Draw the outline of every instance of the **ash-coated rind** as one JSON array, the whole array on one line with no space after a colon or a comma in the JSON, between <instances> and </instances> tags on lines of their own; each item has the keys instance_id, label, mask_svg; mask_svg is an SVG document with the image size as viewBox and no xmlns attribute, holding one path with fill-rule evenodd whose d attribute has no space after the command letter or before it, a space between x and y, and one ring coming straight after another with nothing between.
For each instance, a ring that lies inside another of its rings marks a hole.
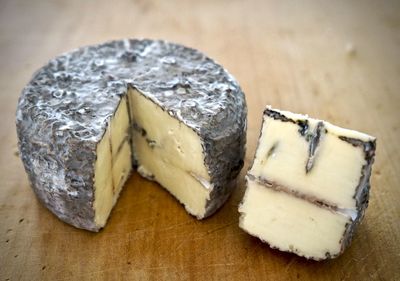
<instances>
[{"instance_id":1,"label":"ash-coated rind","mask_svg":"<svg viewBox=\"0 0 400 281\"><path fill-rule=\"evenodd\" d=\"M135 88L174 117L195 131L201 138L205 160L214 188L207 206L207 215L212 214L225 201L232 189L230 182L234 181L243 165L246 137L246 121L247 109L244 95L235 79L221 66L198 51L176 44L154 40L135 40L127 39L91 46L83 47L50 60L47 64L38 70L24 89L19 100L16 115L16 121L20 155L32 187L41 202L60 219L79 228L96 231L100 228L94 224L94 166L96 159L96 149L122 97L127 94L127 87Z\"/></svg>"}]
</instances>

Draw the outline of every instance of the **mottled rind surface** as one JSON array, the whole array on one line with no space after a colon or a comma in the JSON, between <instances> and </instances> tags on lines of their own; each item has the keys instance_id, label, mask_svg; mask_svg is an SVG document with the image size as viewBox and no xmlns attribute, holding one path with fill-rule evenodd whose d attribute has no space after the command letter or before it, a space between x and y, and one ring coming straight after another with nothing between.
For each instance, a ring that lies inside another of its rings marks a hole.
<instances>
[{"instance_id":1,"label":"mottled rind surface","mask_svg":"<svg viewBox=\"0 0 400 281\"><path fill-rule=\"evenodd\" d=\"M339 256L350 246L354 233L364 217L366 208L368 207L370 186L370 178L376 150L376 138L369 141L338 135L339 139L348 143L356 147L362 148L365 160L365 164L362 166L361 175L353 197L356 202L356 210L341 209L337 206L325 201L306 194L300 193L291 189L290 187L280 185L267 179L255 176L248 172L246 176L246 182L250 181L254 181L274 190L280 192L284 192L318 206L322 208L330 209L334 212L342 213L350 217L349 221L346 225L342 238L340 241L341 248L339 253L334 253L327 252L324 259L332 259ZM314 153L320 139L322 128L325 135L329 132L324 124L329 124L324 121L319 121L315 132L309 132L309 123L307 119L290 118L282 113L267 106L262 115L284 122L289 122L299 126L299 134L304 137L310 144L310 156ZM302 253L294 249L288 251L303 257ZM282 250L262 239L260 239L272 248ZM312 260L322 260L315 257L304 257ZM261 132L260 132L257 148L260 144ZM261 131L264 125L265 119L263 119L263 123L261 127ZM355 212L355 215L350 216L348 215ZM306 173L308 172L306 165Z\"/></svg>"},{"instance_id":2,"label":"mottled rind surface","mask_svg":"<svg viewBox=\"0 0 400 281\"><path fill-rule=\"evenodd\" d=\"M367 142L352 138L340 136L338 137L342 140L348 142L354 146L363 147L364 156L366 161L362 168L360 179L354 197L356 201L357 217L348 225L341 241L342 245L341 249L341 253L350 245L354 234L358 226L361 222L364 217L366 208L368 207L369 200L370 184L370 180L372 168L372 164L374 163L374 160L376 148L376 140L371 141Z\"/></svg>"},{"instance_id":3,"label":"mottled rind surface","mask_svg":"<svg viewBox=\"0 0 400 281\"><path fill-rule=\"evenodd\" d=\"M84 47L57 57L36 72L32 79L24 89L18 103L17 114L17 130L20 154L34 191L46 207L62 220L79 228L96 231L100 228L94 224L93 202L94 198L94 165L96 158L96 148L122 96L126 95L128 86L135 88L170 114L194 130L201 138L207 167L214 187L206 214L211 215L226 199L232 189L229 183L236 177L242 166L245 149L246 109L245 98L239 86L232 76L219 65L196 50L162 41L144 40L120 40L93 46Z\"/></svg>"}]
</instances>

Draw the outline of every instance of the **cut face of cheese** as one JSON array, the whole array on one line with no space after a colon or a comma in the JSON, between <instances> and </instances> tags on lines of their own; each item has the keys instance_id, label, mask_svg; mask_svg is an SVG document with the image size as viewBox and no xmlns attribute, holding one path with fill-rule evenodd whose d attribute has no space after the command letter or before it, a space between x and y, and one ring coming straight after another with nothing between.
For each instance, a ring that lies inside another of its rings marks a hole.
<instances>
[{"instance_id":1,"label":"cut face of cheese","mask_svg":"<svg viewBox=\"0 0 400 281\"><path fill-rule=\"evenodd\" d=\"M128 109L127 101L127 97L125 95L121 100L119 105L114 115L111 120L111 128L109 134L111 141L111 145L112 155L114 159L119 153L124 143L129 142L130 131L130 119Z\"/></svg>"},{"instance_id":2,"label":"cut face of cheese","mask_svg":"<svg viewBox=\"0 0 400 281\"><path fill-rule=\"evenodd\" d=\"M95 199L93 204L95 213L95 224L101 227L105 225L112 208L114 199L113 188L113 178L114 177L110 176L112 170L112 166L111 143L108 131L110 131L108 127L103 139L99 143L97 147L97 158L95 164L95 174L94 187Z\"/></svg>"},{"instance_id":3,"label":"cut face of cheese","mask_svg":"<svg viewBox=\"0 0 400 281\"><path fill-rule=\"evenodd\" d=\"M340 213L336 213L291 195L285 192L275 190L271 188L267 188L261 184L254 181L248 181L247 191L239 211L244 214L240 220L240 227L247 230L251 234L267 242L273 241L272 246L284 251L294 252L309 258L320 259L324 259L332 253L337 253L341 251L341 246L339 242L342 238L346 228L347 224L351 222L351 218Z\"/></svg>"},{"instance_id":4,"label":"cut face of cheese","mask_svg":"<svg viewBox=\"0 0 400 281\"><path fill-rule=\"evenodd\" d=\"M375 148L375 138L353 131L340 128L324 121L313 119L303 115L267 108L264 113L261 135L253 164L247 175L247 191L239 210L242 214L240 225L243 229L265 241L274 247L316 260L338 256L350 242L353 231L362 218L368 203L369 181Z\"/></svg>"},{"instance_id":5,"label":"cut face of cheese","mask_svg":"<svg viewBox=\"0 0 400 281\"><path fill-rule=\"evenodd\" d=\"M130 174L132 169L132 165L131 150L130 143L125 140L122 144L120 149L117 155L113 161L112 167L113 189L115 194L119 194L122 187ZM113 204L116 202L114 200Z\"/></svg>"},{"instance_id":6,"label":"cut face of cheese","mask_svg":"<svg viewBox=\"0 0 400 281\"><path fill-rule=\"evenodd\" d=\"M301 129L297 123L277 121L268 116L264 116L265 124L262 129L262 143L257 150L254 163L249 173L289 187L295 191L301 192L342 208L356 208L355 194L362 168L366 163L365 154L362 148L357 149L351 144L340 139L346 132L335 126L325 125L314 119L293 119L307 121L308 128L303 136L299 131ZM315 147L314 154L310 156L311 144ZM318 130L317 130L318 124L323 124ZM315 140L318 132L319 139Z\"/></svg>"},{"instance_id":7,"label":"cut face of cheese","mask_svg":"<svg viewBox=\"0 0 400 281\"><path fill-rule=\"evenodd\" d=\"M199 218L203 218L206 211L206 204L212 190L209 174L206 168L203 154L203 150L199 136L191 129L181 122L171 116L160 107L134 89L130 89L129 92L130 103L132 107L132 118L134 123L133 144L134 157L139 164L138 170L144 176L158 182L179 200L185 207L189 213Z\"/></svg>"},{"instance_id":8,"label":"cut face of cheese","mask_svg":"<svg viewBox=\"0 0 400 281\"><path fill-rule=\"evenodd\" d=\"M127 100L124 96L121 101L102 139L97 146L97 159L95 163L95 179L94 198L95 224L100 227L104 226L111 211L118 198L120 192L132 169L131 152L129 132L129 120Z\"/></svg>"},{"instance_id":9,"label":"cut face of cheese","mask_svg":"<svg viewBox=\"0 0 400 281\"><path fill-rule=\"evenodd\" d=\"M158 182L180 201L189 213L200 219L205 216L207 203L214 186L210 182L210 177L205 164L200 137L190 128L170 115L159 106L135 89L130 88L127 93L128 100L124 97L110 122L110 125L98 146L95 174L95 199L94 204L95 208L96 224L101 227L105 225L112 208L116 202L120 192L132 169L132 152L140 174L147 178Z\"/></svg>"}]
</instances>

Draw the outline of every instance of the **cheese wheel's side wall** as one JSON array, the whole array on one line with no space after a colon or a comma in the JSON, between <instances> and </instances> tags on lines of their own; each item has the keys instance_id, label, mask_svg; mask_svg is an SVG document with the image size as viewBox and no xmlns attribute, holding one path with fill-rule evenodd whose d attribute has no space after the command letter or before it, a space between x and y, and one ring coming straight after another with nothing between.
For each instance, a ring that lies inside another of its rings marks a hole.
<instances>
[{"instance_id":1,"label":"cheese wheel's side wall","mask_svg":"<svg viewBox=\"0 0 400 281\"><path fill-rule=\"evenodd\" d=\"M47 126L43 125L49 121L38 116L35 122L25 122L31 118L18 109L17 116L17 131L20 155L34 192L45 207L63 221L76 227L98 232L98 228L94 222L94 218L95 214L93 209L94 195L93 186L94 182L94 165L96 158L95 154L97 143L90 141L81 141L76 139L71 136L72 132L64 131L64 137L55 137L51 135L57 133L51 130L51 125ZM27 131L32 131L32 126L39 131L48 130L45 133L49 135L49 139L54 140L53 143L46 142Z\"/></svg>"}]
</instances>

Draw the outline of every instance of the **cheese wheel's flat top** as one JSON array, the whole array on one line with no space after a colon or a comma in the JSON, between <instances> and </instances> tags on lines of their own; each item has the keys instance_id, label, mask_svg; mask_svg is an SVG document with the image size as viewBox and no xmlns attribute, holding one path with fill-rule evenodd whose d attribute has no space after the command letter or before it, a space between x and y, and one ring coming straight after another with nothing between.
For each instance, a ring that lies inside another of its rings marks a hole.
<instances>
[{"instance_id":1,"label":"cheese wheel's flat top","mask_svg":"<svg viewBox=\"0 0 400 281\"><path fill-rule=\"evenodd\" d=\"M119 103L121 95L126 94L129 85L138 89L174 116L201 134L212 138L227 135L226 130L237 131L238 122L246 109L244 97L238 85L232 76L219 65L196 50L162 41L144 40L122 40L81 48L53 59L36 73L21 95L17 112L17 121L24 121L23 131L38 135L62 135L67 131L74 140L98 142L101 138L108 120ZM37 128L35 124L41 124Z\"/></svg>"}]
</instances>

